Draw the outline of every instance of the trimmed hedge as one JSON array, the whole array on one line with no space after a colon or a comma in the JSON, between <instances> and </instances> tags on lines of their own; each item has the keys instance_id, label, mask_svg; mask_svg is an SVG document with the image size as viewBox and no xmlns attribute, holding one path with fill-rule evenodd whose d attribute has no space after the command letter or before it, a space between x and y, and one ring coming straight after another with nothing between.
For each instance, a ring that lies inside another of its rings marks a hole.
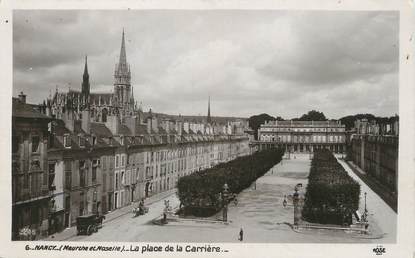
<instances>
[{"instance_id":1,"label":"trimmed hedge","mask_svg":"<svg viewBox=\"0 0 415 258\"><path fill-rule=\"evenodd\" d=\"M359 208L360 185L350 177L341 165L337 161L333 154L328 150L315 150L311 165L308 184L306 189L305 202L302 212L303 219L310 222L325 224L351 225L352 213Z\"/></svg>"},{"instance_id":2,"label":"trimmed hedge","mask_svg":"<svg viewBox=\"0 0 415 258\"><path fill-rule=\"evenodd\" d=\"M284 153L283 149L270 149L255 153L249 156L240 157L229 162L220 164L211 168L199 171L187 176L181 177L178 181L178 191L177 193L186 214L198 216L210 216L219 211L222 207L220 197L224 184L228 183L230 193L238 193L248 187L259 177L263 175L276 164L280 162Z\"/></svg>"}]
</instances>

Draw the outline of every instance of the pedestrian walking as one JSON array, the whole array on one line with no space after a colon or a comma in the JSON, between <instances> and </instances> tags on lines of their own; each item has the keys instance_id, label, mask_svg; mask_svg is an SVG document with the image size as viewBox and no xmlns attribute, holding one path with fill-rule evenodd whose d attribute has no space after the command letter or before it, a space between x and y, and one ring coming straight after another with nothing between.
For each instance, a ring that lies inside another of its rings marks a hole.
<instances>
[{"instance_id":1,"label":"pedestrian walking","mask_svg":"<svg viewBox=\"0 0 415 258\"><path fill-rule=\"evenodd\" d=\"M283 205L285 209L286 205L287 207L287 202L286 195L284 195Z\"/></svg>"},{"instance_id":2,"label":"pedestrian walking","mask_svg":"<svg viewBox=\"0 0 415 258\"><path fill-rule=\"evenodd\" d=\"M163 224L167 224L167 215L165 210L163 213Z\"/></svg>"},{"instance_id":3,"label":"pedestrian walking","mask_svg":"<svg viewBox=\"0 0 415 258\"><path fill-rule=\"evenodd\" d=\"M243 240L243 233L244 235L243 230L241 227L239 234L238 240L242 242Z\"/></svg>"},{"instance_id":4,"label":"pedestrian walking","mask_svg":"<svg viewBox=\"0 0 415 258\"><path fill-rule=\"evenodd\" d=\"M238 203L238 202L236 194L233 194L232 197L233 202L236 207Z\"/></svg>"}]
</instances>

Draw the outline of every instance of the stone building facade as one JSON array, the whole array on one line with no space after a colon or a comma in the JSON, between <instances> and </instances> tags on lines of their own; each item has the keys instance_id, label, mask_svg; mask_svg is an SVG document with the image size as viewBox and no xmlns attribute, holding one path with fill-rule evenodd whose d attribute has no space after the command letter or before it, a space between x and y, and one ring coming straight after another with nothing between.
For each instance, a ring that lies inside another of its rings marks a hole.
<instances>
[{"instance_id":1,"label":"stone building facade","mask_svg":"<svg viewBox=\"0 0 415 258\"><path fill-rule=\"evenodd\" d=\"M28 105L33 113L27 119L13 112L13 145L26 147L13 152L13 202L13 212L27 214L24 218L13 219L13 234L28 224L44 231L43 235L50 234L74 225L78 216L93 213L104 213L123 207L141 199L175 188L179 178L200 170L249 154L249 139L244 133L246 122L239 120L216 121L210 114L210 100L208 104L208 115L200 121L183 117L155 114L151 111L144 113L134 100L130 68L126 58L125 41L123 31L119 63L116 66L114 77L114 90L110 93L94 93L90 88L87 58L85 64L80 91L71 89L67 92L56 92L48 97L41 106ZM26 193L25 186L31 182L22 181L25 173L33 176L33 194L22 199L20 192ZM38 143L39 152L26 152L32 147L32 142ZM31 157L37 157L40 168L29 168L29 164L35 164ZM31 123L33 123L35 131L28 133ZM13 106L13 110L19 110L18 106ZM32 138L33 132L39 138ZM33 210L23 212L28 207Z\"/></svg>"},{"instance_id":2,"label":"stone building facade","mask_svg":"<svg viewBox=\"0 0 415 258\"><path fill-rule=\"evenodd\" d=\"M350 137L350 141L348 144L348 159L350 160L373 178L389 189L392 193L397 194L398 190L398 165L399 157L398 153L399 147L399 122L397 116L392 123L384 124L378 124L372 121L368 121L367 119L357 120L355 124L355 129Z\"/></svg>"},{"instance_id":3,"label":"stone building facade","mask_svg":"<svg viewBox=\"0 0 415 258\"><path fill-rule=\"evenodd\" d=\"M48 133L48 123L52 120L48 117L38 112L35 106L26 103L26 97L22 92L18 98L12 98L12 239L19 239L19 233L27 232L31 231L31 235L35 236L47 234L51 186L49 180L47 151Z\"/></svg>"},{"instance_id":4,"label":"stone building facade","mask_svg":"<svg viewBox=\"0 0 415 258\"><path fill-rule=\"evenodd\" d=\"M338 121L295 121L288 120L284 121L269 121L259 127L258 132L258 141L253 144L258 145L259 149L275 146L281 147L290 152L311 152L315 149L327 148L336 153L341 153L345 151L345 126Z\"/></svg>"},{"instance_id":5,"label":"stone building facade","mask_svg":"<svg viewBox=\"0 0 415 258\"><path fill-rule=\"evenodd\" d=\"M249 154L249 140L246 135L234 133L227 134L221 133L216 134L198 130L194 131L181 127L184 123L176 121L173 127L169 128L153 116L148 118L146 123L128 123L129 117L124 124L118 119L110 119L112 124L87 121L88 111L83 111L83 120L54 120L51 135L51 141L48 153L49 167L53 167L55 185L62 185L63 191L53 195L54 202L59 204L62 216L56 220L62 223L64 228L73 225L77 216L96 212L103 213L123 207L144 198L175 188L179 178L197 171ZM193 128L203 128L202 124L194 124L190 123Z\"/></svg>"}]
</instances>

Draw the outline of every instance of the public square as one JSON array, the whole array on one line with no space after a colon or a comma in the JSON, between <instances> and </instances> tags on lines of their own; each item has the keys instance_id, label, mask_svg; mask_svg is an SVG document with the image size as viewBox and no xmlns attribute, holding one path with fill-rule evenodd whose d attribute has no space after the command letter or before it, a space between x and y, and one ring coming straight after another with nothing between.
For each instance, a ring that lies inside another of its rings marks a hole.
<instances>
[{"instance_id":1,"label":"public square","mask_svg":"<svg viewBox=\"0 0 415 258\"><path fill-rule=\"evenodd\" d=\"M361 195L360 212L364 210L364 193L367 193L367 207L369 211L369 217L370 229L375 233L368 236L348 233L341 231L317 230L308 230L301 232L294 231L289 225L293 220L293 206L289 196L293 193L294 186L301 182L300 196L304 194L311 161L309 154L291 154L290 159L285 158L282 162L276 165L262 177L238 195L238 203L229 205L228 219L230 223L212 222L216 219L220 220L221 212L206 222L195 220L183 220L173 221L164 226L154 225L151 220L161 217L164 206L164 200L169 200L172 207L177 207L180 201L174 193L149 205L150 209L148 214L133 218L132 213L126 209L126 214L120 216L105 223L99 231L89 236L70 236L66 241L109 241L132 242L204 242L208 243L219 242L239 242L238 238L241 227L244 233L244 242L261 243L368 243L372 242L381 243L391 243L395 242L397 214L360 180L342 160L338 160L350 175L361 184ZM284 195L288 196L288 207L283 206ZM53 240L60 240L58 236Z\"/></svg>"}]
</instances>

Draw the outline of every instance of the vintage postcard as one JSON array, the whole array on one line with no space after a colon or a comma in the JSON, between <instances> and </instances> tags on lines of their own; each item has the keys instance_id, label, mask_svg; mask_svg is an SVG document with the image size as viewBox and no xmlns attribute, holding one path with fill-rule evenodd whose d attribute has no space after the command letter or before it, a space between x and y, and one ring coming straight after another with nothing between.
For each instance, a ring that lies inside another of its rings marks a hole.
<instances>
[{"instance_id":1,"label":"vintage postcard","mask_svg":"<svg viewBox=\"0 0 415 258\"><path fill-rule=\"evenodd\" d=\"M160 2L105 2L101 4L77 1L47 2L37 6L31 1L2 2L2 44L8 51L4 63L3 109L4 125L2 154L5 174L1 182L3 191L2 257L61 257L102 255L106 256L191 257L195 256L238 257L409 257L413 255L414 207L414 123L413 3L380 4L336 1L317 2L310 6L269 1L255 3L206 1L168 3Z\"/></svg>"}]
</instances>

